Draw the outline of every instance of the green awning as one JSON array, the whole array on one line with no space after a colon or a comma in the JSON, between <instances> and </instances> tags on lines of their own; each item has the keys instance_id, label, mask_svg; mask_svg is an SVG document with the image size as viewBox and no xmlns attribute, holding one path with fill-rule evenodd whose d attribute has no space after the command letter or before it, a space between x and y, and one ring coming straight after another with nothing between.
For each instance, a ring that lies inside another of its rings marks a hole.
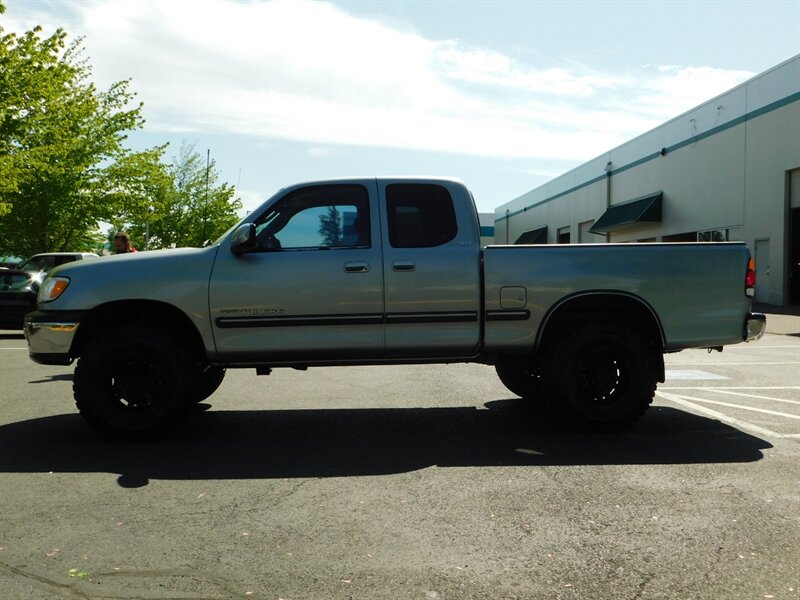
<instances>
[{"instance_id":1,"label":"green awning","mask_svg":"<svg viewBox=\"0 0 800 600\"><path fill-rule=\"evenodd\" d=\"M658 223L662 221L662 204L663 192L656 193L609 207L606 211L595 223L588 232L595 233L604 233L620 229L629 226L646 223Z\"/></svg>"},{"instance_id":2,"label":"green awning","mask_svg":"<svg viewBox=\"0 0 800 600\"><path fill-rule=\"evenodd\" d=\"M547 234L548 226L538 228L527 231L520 235L514 243L514 245L527 244L547 244Z\"/></svg>"}]
</instances>

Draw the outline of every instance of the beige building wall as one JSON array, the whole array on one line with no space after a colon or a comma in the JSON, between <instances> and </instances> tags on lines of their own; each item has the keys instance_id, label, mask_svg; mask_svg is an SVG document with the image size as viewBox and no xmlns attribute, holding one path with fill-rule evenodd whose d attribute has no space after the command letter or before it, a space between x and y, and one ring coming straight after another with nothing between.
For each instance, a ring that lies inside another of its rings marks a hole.
<instances>
[{"instance_id":1,"label":"beige building wall","mask_svg":"<svg viewBox=\"0 0 800 600\"><path fill-rule=\"evenodd\" d=\"M800 169L800 55L722 95L496 209L495 214L495 243L514 243L524 232L547 226L548 243L558 243L558 230L569 226L571 243L670 241L670 236L697 239L698 233L717 229L731 241L745 241L758 262L758 300L781 305L788 301L790 262L792 235L800 237L800 222L792 230L790 220L792 171ZM617 229L604 236L589 233L590 223L600 218L608 207L659 192L663 193L661 223L642 223Z\"/></svg>"},{"instance_id":2,"label":"beige building wall","mask_svg":"<svg viewBox=\"0 0 800 600\"><path fill-rule=\"evenodd\" d=\"M744 188L748 200L745 210L746 225L743 229L743 238L753 250L758 251L757 268L760 287L767 290L764 301L774 304L784 304L784 290L788 287L790 235L789 220L791 172L800 167L800 101L778 111L765 115L747 126L747 147L752 155L748 159L744 175ZM795 227L794 236L800 236L800 227Z\"/></svg>"}]
</instances>

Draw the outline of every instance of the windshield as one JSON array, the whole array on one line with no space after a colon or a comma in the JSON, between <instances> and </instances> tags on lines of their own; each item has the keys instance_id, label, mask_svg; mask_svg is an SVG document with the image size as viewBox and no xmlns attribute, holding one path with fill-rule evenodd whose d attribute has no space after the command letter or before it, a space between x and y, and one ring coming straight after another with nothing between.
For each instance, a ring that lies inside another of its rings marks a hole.
<instances>
[{"instance_id":1,"label":"windshield","mask_svg":"<svg viewBox=\"0 0 800 600\"><path fill-rule=\"evenodd\" d=\"M21 270L34 271L47 271L54 266L54 257L42 256L35 256L30 258L19 267Z\"/></svg>"},{"instance_id":2,"label":"windshield","mask_svg":"<svg viewBox=\"0 0 800 600\"><path fill-rule=\"evenodd\" d=\"M79 256L68 254L44 254L40 255L35 255L29 258L20 268L21 270L34 271L49 271L55 267L63 264L77 261Z\"/></svg>"}]
</instances>

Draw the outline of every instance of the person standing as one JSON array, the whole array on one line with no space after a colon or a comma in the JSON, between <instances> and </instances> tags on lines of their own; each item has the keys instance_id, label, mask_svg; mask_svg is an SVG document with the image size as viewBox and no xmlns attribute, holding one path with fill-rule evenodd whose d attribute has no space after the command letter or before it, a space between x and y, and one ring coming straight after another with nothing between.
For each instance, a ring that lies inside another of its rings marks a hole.
<instances>
[{"instance_id":1,"label":"person standing","mask_svg":"<svg viewBox=\"0 0 800 600\"><path fill-rule=\"evenodd\" d=\"M136 248L131 245L130 236L125 232L117 232L114 237L113 242L114 240L115 253L119 254L137 252Z\"/></svg>"}]
</instances>

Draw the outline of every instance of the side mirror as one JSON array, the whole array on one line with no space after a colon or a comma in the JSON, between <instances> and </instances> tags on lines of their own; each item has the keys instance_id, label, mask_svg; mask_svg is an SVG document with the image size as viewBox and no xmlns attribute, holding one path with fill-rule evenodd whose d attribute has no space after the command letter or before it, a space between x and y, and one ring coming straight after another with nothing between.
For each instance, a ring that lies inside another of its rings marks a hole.
<instances>
[{"instance_id":1,"label":"side mirror","mask_svg":"<svg viewBox=\"0 0 800 600\"><path fill-rule=\"evenodd\" d=\"M231 237L231 253L238 255L252 251L257 248L256 235L256 228L254 223L247 223L238 227L233 233Z\"/></svg>"}]
</instances>

